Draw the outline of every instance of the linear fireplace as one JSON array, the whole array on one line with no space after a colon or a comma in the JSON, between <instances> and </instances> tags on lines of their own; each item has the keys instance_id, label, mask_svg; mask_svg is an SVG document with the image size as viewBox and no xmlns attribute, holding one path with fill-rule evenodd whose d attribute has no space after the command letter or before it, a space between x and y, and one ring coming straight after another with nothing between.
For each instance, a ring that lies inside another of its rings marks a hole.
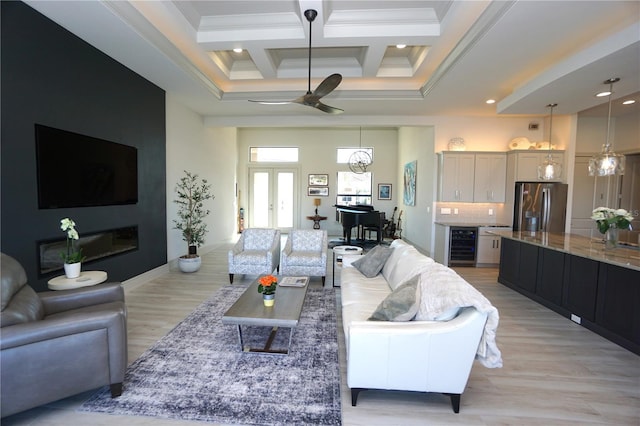
<instances>
[{"instance_id":1,"label":"linear fireplace","mask_svg":"<svg viewBox=\"0 0 640 426\"><path fill-rule=\"evenodd\" d=\"M84 262L88 262L94 260L109 257L138 249L138 226L120 228L84 235L79 238L78 243L82 249L82 253L86 258ZM60 238L60 239L40 241L37 244L39 255L39 274L42 276L63 269L63 261L60 253L66 251L66 238Z\"/></svg>"}]
</instances>

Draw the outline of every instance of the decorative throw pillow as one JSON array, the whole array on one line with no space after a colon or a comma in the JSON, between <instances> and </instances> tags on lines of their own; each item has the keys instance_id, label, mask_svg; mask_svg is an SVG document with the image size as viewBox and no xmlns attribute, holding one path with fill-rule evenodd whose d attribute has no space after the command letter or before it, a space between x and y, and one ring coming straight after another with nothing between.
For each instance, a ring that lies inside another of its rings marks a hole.
<instances>
[{"instance_id":1,"label":"decorative throw pillow","mask_svg":"<svg viewBox=\"0 0 640 426\"><path fill-rule=\"evenodd\" d=\"M368 320L373 321L411 321L415 316L418 310L420 297L419 296L420 289L419 285L420 279L420 275L416 275L399 286L381 302Z\"/></svg>"},{"instance_id":2,"label":"decorative throw pillow","mask_svg":"<svg viewBox=\"0 0 640 426\"><path fill-rule=\"evenodd\" d=\"M386 261L392 253L392 249L381 245L376 246L363 256L351 265L368 278L373 278L381 271Z\"/></svg>"}]
</instances>

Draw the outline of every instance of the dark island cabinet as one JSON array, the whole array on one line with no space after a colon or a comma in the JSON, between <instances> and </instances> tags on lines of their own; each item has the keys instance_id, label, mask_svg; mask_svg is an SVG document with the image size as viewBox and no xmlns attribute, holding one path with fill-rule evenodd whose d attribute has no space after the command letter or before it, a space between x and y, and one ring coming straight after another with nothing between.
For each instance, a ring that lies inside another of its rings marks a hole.
<instances>
[{"instance_id":1,"label":"dark island cabinet","mask_svg":"<svg viewBox=\"0 0 640 426\"><path fill-rule=\"evenodd\" d=\"M640 272L607 264L601 264L599 274L598 287L599 295L596 310L596 323L610 332L627 340L637 350L633 351L637 353L640 347Z\"/></svg>"},{"instance_id":2,"label":"dark island cabinet","mask_svg":"<svg viewBox=\"0 0 640 426\"><path fill-rule=\"evenodd\" d=\"M536 294L545 300L550 302L554 305L558 306L562 306L563 289L563 285L565 278L565 253L547 249L540 248L540 256L537 289Z\"/></svg>"},{"instance_id":3,"label":"dark island cabinet","mask_svg":"<svg viewBox=\"0 0 640 426\"><path fill-rule=\"evenodd\" d=\"M519 280L520 254L520 249L521 243L514 240L502 238L501 249L499 275L499 282L507 285L511 287L516 286Z\"/></svg>"},{"instance_id":4,"label":"dark island cabinet","mask_svg":"<svg viewBox=\"0 0 640 426\"><path fill-rule=\"evenodd\" d=\"M526 242L503 238L498 281L522 294L633 352L640 355L640 271L617 266L565 252L546 248Z\"/></svg>"},{"instance_id":5,"label":"dark island cabinet","mask_svg":"<svg viewBox=\"0 0 640 426\"><path fill-rule=\"evenodd\" d=\"M598 273L600 262L576 256L567 256L565 264L568 270L565 279L565 290L563 304L571 313L583 319L595 322L596 299L598 291Z\"/></svg>"}]
</instances>

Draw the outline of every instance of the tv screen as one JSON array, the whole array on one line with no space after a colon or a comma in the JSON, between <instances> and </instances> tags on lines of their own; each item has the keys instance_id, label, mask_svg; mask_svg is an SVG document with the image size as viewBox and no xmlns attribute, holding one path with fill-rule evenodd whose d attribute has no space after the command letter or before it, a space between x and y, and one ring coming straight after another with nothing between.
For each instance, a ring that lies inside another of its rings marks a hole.
<instances>
[{"instance_id":1,"label":"tv screen","mask_svg":"<svg viewBox=\"0 0 640 426\"><path fill-rule=\"evenodd\" d=\"M131 204L138 202L137 166L137 148L67 131L35 124L37 168L38 202L40 209Z\"/></svg>"}]
</instances>

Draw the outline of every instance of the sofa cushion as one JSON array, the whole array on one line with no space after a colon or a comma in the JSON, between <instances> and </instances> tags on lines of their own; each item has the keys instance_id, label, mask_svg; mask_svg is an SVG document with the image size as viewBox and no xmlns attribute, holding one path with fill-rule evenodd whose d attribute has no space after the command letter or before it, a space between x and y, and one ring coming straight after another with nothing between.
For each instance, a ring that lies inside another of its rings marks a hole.
<instances>
[{"instance_id":1,"label":"sofa cushion","mask_svg":"<svg viewBox=\"0 0 640 426\"><path fill-rule=\"evenodd\" d=\"M351 265L368 278L372 278L379 274L392 252L390 248L379 245L376 246L363 256Z\"/></svg>"},{"instance_id":2,"label":"sofa cushion","mask_svg":"<svg viewBox=\"0 0 640 426\"><path fill-rule=\"evenodd\" d=\"M401 284L410 278L422 272L435 263L434 260L422 254L412 246L400 249L400 251L396 257L393 265L390 260L383 270L383 274L389 285L392 290L396 288Z\"/></svg>"},{"instance_id":3,"label":"sofa cushion","mask_svg":"<svg viewBox=\"0 0 640 426\"><path fill-rule=\"evenodd\" d=\"M420 279L420 275L416 275L399 286L381 302L369 319L375 321L411 321L415 316L419 307L419 297L420 289L419 285Z\"/></svg>"}]
</instances>

